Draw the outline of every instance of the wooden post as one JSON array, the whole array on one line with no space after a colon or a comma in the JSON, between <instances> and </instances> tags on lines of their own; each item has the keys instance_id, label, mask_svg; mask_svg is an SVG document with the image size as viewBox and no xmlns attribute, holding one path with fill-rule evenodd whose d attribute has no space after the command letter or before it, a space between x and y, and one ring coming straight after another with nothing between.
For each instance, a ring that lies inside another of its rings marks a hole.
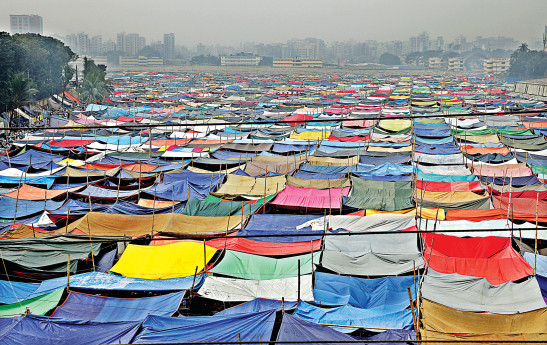
<instances>
[{"instance_id":1,"label":"wooden post","mask_svg":"<svg viewBox=\"0 0 547 345\"><path fill-rule=\"evenodd\" d=\"M65 229L65 233L69 232L68 231L68 227L70 212L70 206L67 211L67 215Z\"/></svg>"}]
</instances>

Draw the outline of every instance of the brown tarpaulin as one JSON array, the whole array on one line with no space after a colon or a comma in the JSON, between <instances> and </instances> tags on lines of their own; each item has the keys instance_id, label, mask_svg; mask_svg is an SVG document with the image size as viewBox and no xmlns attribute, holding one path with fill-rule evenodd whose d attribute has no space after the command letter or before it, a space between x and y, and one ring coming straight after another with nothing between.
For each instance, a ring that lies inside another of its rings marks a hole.
<instances>
[{"instance_id":1,"label":"brown tarpaulin","mask_svg":"<svg viewBox=\"0 0 547 345\"><path fill-rule=\"evenodd\" d=\"M285 175L274 176L270 177L255 177L236 175L228 175L226 182L215 192L209 193L218 197L231 198L239 196L262 197L265 195L270 195L282 191L285 187L286 179Z\"/></svg>"},{"instance_id":2,"label":"brown tarpaulin","mask_svg":"<svg viewBox=\"0 0 547 345\"><path fill-rule=\"evenodd\" d=\"M347 187L351 186L351 182L349 178L333 179L310 179L298 178L290 176L287 176L287 185L303 188L327 189L332 188L340 188Z\"/></svg>"},{"instance_id":3,"label":"brown tarpaulin","mask_svg":"<svg viewBox=\"0 0 547 345\"><path fill-rule=\"evenodd\" d=\"M424 334L425 339L441 339L443 332L448 337L452 337L456 335L463 336L470 335L475 340L483 339L488 340L494 340L496 336L505 339L512 340L514 335L529 337L534 339L547 341L547 308L519 314L484 314L457 310L423 299L421 305Z\"/></svg>"},{"instance_id":4,"label":"brown tarpaulin","mask_svg":"<svg viewBox=\"0 0 547 345\"><path fill-rule=\"evenodd\" d=\"M161 232L179 235L206 234L223 233L234 228L239 225L242 220L242 216L234 217L211 217L189 216L175 213L139 215L129 215L111 214L96 212L89 212L83 217L65 227L61 227L56 233L62 233L71 231L77 229L86 234L97 235L110 235L119 236L124 235L135 237Z\"/></svg>"}]
</instances>

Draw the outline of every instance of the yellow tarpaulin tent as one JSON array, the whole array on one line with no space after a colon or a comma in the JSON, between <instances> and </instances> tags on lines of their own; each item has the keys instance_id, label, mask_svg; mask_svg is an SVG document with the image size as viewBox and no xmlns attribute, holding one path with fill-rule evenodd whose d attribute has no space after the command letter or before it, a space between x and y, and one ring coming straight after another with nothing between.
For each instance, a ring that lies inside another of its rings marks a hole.
<instances>
[{"instance_id":1,"label":"yellow tarpaulin tent","mask_svg":"<svg viewBox=\"0 0 547 345\"><path fill-rule=\"evenodd\" d=\"M181 242L158 246L145 246L129 244L119 260L112 268L111 272L117 273L127 277L149 279L164 279L191 276L196 272L196 266L198 272L202 271L206 262L210 260L216 252L215 248L196 242Z\"/></svg>"}]
</instances>

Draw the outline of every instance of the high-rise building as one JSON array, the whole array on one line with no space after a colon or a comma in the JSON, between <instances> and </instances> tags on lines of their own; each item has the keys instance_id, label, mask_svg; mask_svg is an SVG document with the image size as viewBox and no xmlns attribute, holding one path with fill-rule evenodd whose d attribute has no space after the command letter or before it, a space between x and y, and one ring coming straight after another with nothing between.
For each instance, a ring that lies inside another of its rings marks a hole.
<instances>
[{"instance_id":1,"label":"high-rise building","mask_svg":"<svg viewBox=\"0 0 547 345\"><path fill-rule=\"evenodd\" d=\"M124 32L117 34L117 49L128 54L132 56L137 56L140 50L144 48L146 44L146 40L138 34L134 33L127 34Z\"/></svg>"},{"instance_id":2,"label":"high-rise building","mask_svg":"<svg viewBox=\"0 0 547 345\"><path fill-rule=\"evenodd\" d=\"M30 33L43 34L43 20L41 16L35 15L10 15L10 30L11 34L24 33Z\"/></svg>"},{"instance_id":3,"label":"high-rise building","mask_svg":"<svg viewBox=\"0 0 547 345\"><path fill-rule=\"evenodd\" d=\"M172 60L174 59L175 47L175 34L173 33L166 33L165 35L164 33L163 48L163 54L164 60Z\"/></svg>"},{"instance_id":4,"label":"high-rise building","mask_svg":"<svg viewBox=\"0 0 547 345\"><path fill-rule=\"evenodd\" d=\"M105 53L104 47L102 41L102 36L100 35L96 35L98 36L93 36L90 41L90 55L95 56L101 55Z\"/></svg>"},{"instance_id":5,"label":"high-rise building","mask_svg":"<svg viewBox=\"0 0 547 345\"><path fill-rule=\"evenodd\" d=\"M545 27L545 31L543 35L543 47L545 52L547 52L547 24Z\"/></svg>"}]
</instances>

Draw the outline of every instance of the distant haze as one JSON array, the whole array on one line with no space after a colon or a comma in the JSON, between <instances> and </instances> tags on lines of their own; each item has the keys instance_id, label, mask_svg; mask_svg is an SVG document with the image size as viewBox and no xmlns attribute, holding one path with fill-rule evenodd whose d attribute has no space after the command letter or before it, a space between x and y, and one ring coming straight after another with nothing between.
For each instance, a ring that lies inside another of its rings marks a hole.
<instances>
[{"instance_id":1,"label":"distant haze","mask_svg":"<svg viewBox=\"0 0 547 345\"><path fill-rule=\"evenodd\" d=\"M463 34L471 39L477 36L508 36L520 41L540 41L547 21L547 0L460 0L456 1L440 0L231 0L176 0L95 0L91 1L69 0L2 0L0 19L0 31L9 31L9 14L37 14L43 17L44 34L59 34L63 35L84 31L90 35L103 34L103 40L116 39L117 32L137 33L151 40L161 40L164 33L175 32L177 45L213 44L236 45L242 42L262 42L266 43L283 42L289 39L310 37L321 38L328 42L351 40L357 41L374 40L382 41L405 40L426 30L432 39L440 35L449 40Z\"/></svg>"}]
</instances>

